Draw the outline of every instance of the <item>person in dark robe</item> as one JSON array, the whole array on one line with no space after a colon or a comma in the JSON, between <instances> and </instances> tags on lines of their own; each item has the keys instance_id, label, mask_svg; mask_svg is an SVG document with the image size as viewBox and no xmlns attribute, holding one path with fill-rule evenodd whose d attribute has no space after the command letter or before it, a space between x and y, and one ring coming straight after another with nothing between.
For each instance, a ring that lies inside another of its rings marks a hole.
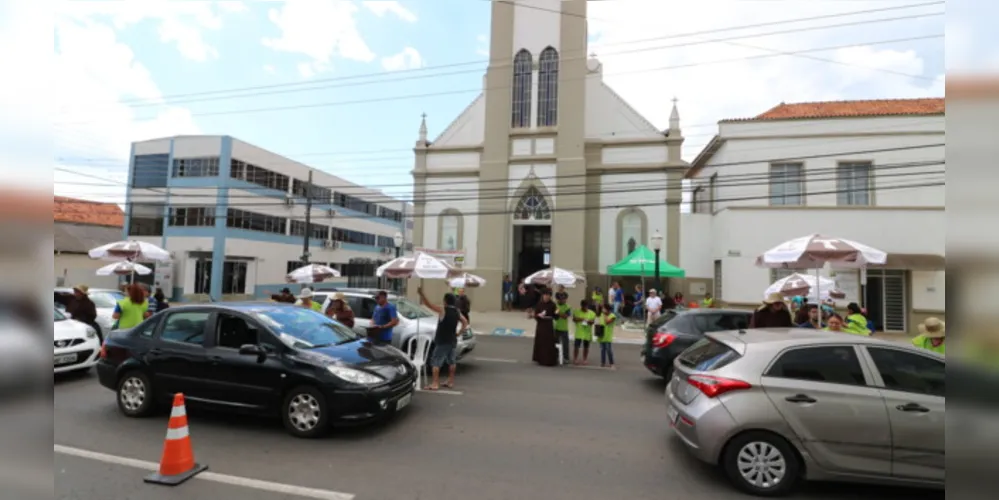
<instances>
[{"instance_id":1,"label":"person in dark robe","mask_svg":"<svg viewBox=\"0 0 999 500\"><path fill-rule=\"evenodd\" d=\"M784 301L783 296L779 293L772 293L765 300L763 306L756 310L752 315L749 326L751 328L790 328L795 326L792 320L792 317Z\"/></svg>"},{"instance_id":2,"label":"person in dark robe","mask_svg":"<svg viewBox=\"0 0 999 500\"><path fill-rule=\"evenodd\" d=\"M103 344L103 337L104 333L96 321L97 317L96 306L89 297L89 288L85 285L79 285L73 288L74 297L71 303L67 306L66 311L75 320L91 326L96 332L99 342Z\"/></svg>"},{"instance_id":3,"label":"person in dark robe","mask_svg":"<svg viewBox=\"0 0 999 500\"><path fill-rule=\"evenodd\" d=\"M533 354L533 360L542 366L558 366L558 352L556 346L557 339L554 330L554 322L556 315L556 306L552 299L551 290L546 288L541 293L541 297L534 309L534 316L536 323Z\"/></svg>"}]
</instances>

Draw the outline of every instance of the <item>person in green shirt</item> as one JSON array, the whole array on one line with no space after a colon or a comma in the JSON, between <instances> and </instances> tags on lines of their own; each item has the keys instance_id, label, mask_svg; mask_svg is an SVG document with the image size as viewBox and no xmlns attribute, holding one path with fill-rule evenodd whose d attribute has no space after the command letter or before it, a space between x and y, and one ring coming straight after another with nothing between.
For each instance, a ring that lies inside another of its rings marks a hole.
<instances>
[{"instance_id":1,"label":"person in green shirt","mask_svg":"<svg viewBox=\"0 0 999 500\"><path fill-rule=\"evenodd\" d=\"M572 317L572 312L570 307L567 303L568 295L565 291L560 291L555 294L556 304L556 318L554 322L554 332L561 348L562 363L567 365L570 361L569 354L569 318Z\"/></svg>"},{"instance_id":2,"label":"person in green shirt","mask_svg":"<svg viewBox=\"0 0 999 500\"><path fill-rule=\"evenodd\" d=\"M600 345L601 359L601 367L606 367L611 369L615 369L613 350L614 327L617 319L612 307L606 304L601 307L601 313L597 320L598 329L600 333L598 340Z\"/></svg>"},{"instance_id":3,"label":"person in green shirt","mask_svg":"<svg viewBox=\"0 0 999 500\"><path fill-rule=\"evenodd\" d=\"M596 314L593 310L589 308L589 302L585 299L580 302L580 308L576 310L573 316L573 320L575 324L573 359L573 364L580 365L586 365L587 363L589 349L592 338L592 331L593 325L596 319ZM582 346L582 360L580 361L579 354Z\"/></svg>"},{"instance_id":4,"label":"person in green shirt","mask_svg":"<svg viewBox=\"0 0 999 500\"><path fill-rule=\"evenodd\" d=\"M935 317L928 318L922 323L918 327L920 334L912 339L912 344L917 347L925 349L945 355L945 336L946 326L944 322Z\"/></svg>"},{"instance_id":5,"label":"person in green shirt","mask_svg":"<svg viewBox=\"0 0 999 500\"><path fill-rule=\"evenodd\" d=\"M595 287L593 292L591 296L592 302L592 308L599 308L604 304L604 299L601 287Z\"/></svg>"},{"instance_id":6,"label":"person in green shirt","mask_svg":"<svg viewBox=\"0 0 999 500\"><path fill-rule=\"evenodd\" d=\"M703 300L702 301L702 307L705 308L713 308L714 306L714 300L711 294L712 293L706 293Z\"/></svg>"},{"instance_id":7,"label":"person in green shirt","mask_svg":"<svg viewBox=\"0 0 999 500\"><path fill-rule=\"evenodd\" d=\"M145 291L142 287L137 284L132 284L126 288L127 297L118 301L112 316L115 321L114 329L127 329L135 327L151 315L148 302Z\"/></svg>"},{"instance_id":8,"label":"person in green shirt","mask_svg":"<svg viewBox=\"0 0 999 500\"><path fill-rule=\"evenodd\" d=\"M868 322L866 317L862 314L861 309L857 303L850 303L847 307L848 314L845 319L843 331L847 333L864 336L871 336L871 331L867 328Z\"/></svg>"},{"instance_id":9,"label":"person in green shirt","mask_svg":"<svg viewBox=\"0 0 999 500\"><path fill-rule=\"evenodd\" d=\"M312 300L313 296L313 292L310 288L306 287L301 290L301 291L297 297L296 305L307 308L320 313L323 313L322 304Z\"/></svg>"}]
</instances>

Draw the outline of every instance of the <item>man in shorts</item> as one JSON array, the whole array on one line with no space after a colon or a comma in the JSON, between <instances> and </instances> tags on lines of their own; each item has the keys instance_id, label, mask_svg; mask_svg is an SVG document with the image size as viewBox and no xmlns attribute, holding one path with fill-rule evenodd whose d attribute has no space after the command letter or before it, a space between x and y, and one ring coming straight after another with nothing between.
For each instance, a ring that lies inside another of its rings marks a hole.
<instances>
[{"instance_id":1,"label":"man in shorts","mask_svg":"<svg viewBox=\"0 0 999 500\"><path fill-rule=\"evenodd\" d=\"M440 317L436 330L434 342L435 346L430 358L432 370L432 380L427 389L431 391L439 390L439 383L440 369L446 363L449 367L448 377L443 386L447 388L453 388L456 371L456 361L457 338L468 326L468 321L457 308L457 297L450 293L445 294L443 306L432 304L425 297L422 288L418 288L418 293L422 304L435 312Z\"/></svg>"}]
</instances>

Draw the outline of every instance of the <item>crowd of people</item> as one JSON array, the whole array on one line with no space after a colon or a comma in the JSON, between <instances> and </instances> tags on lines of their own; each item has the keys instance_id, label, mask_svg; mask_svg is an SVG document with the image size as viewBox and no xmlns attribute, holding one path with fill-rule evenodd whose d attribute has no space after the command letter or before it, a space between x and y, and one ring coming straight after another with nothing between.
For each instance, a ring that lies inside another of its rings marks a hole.
<instances>
[{"instance_id":1,"label":"crowd of people","mask_svg":"<svg viewBox=\"0 0 999 500\"><path fill-rule=\"evenodd\" d=\"M568 305L568 294L561 285L555 293L548 287L538 287L539 300L530 311L530 317L535 319L536 327L532 360L542 366L573 365L588 365L591 345L595 343L599 345L600 353L600 366L604 368L615 369L613 345L615 325L619 322L620 306L616 306L613 293L610 302L605 301L599 289L595 289L590 299L582 299L576 309ZM572 325L572 341L570 344L570 325Z\"/></svg>"}]
</instances>

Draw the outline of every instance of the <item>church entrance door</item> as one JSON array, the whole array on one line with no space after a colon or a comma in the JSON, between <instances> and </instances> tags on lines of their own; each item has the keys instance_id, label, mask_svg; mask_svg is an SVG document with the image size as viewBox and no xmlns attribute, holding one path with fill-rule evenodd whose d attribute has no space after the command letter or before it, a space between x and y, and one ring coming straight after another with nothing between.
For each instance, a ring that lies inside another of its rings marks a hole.
<instances>
[{"instance_id":1,"label":"church entrance door","mask_svg":"<svg viewBox=\"0 0 999 500\"><path fill-rule=\"evenodd\" d=\"M515 237L515 241L519 241L519 248L513 249L516 260L515 279L520 282L529 275L546 268L550 266L551 231L551 227L547 225L531 226L525 225L515 227L515 231L519 232L519 237Z\"/></svg>"}]
</instances>

